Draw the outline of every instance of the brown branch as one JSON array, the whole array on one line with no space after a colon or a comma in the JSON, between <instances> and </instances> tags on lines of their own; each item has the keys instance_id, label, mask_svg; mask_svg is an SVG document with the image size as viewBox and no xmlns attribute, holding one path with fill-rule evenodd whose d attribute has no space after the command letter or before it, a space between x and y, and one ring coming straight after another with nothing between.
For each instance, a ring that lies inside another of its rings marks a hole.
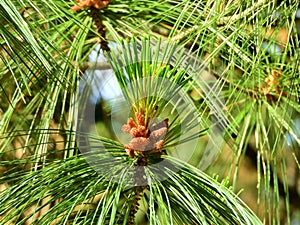
<instances>
[{"instance_id":1,"label":"brown branch","mask_svg":"<svg viewBox=\"0 0 300 225\"><path fill-rule=\"evenodd\" d=\"M104 51L110 51L109 47L108 46L108 42L106 38L106 28L104 24L103 23L102 19L100 17L99 13L99 9L95 8L96 7L91 7L91 16L93 19L97 29L98 34L101 36L100 45L101 43L101 49Z\"/></svg>"}]
</instances>

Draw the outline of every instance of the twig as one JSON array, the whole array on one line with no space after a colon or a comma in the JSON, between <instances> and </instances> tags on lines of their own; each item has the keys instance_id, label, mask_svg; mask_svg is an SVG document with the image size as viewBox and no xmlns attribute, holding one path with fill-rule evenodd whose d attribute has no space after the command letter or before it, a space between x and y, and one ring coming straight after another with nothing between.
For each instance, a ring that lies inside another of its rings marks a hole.
<instances>
[{"instance_id":1,"label":"twig","mask_svg":"<svg viewBox=\"0 0 300 225\"><path fill-rule=\"evenodd\" d=\"M108 46L108 42L106 38L106 27L104 25L102 20L99 15L99 9L94 8L96 7L91 7L91 17L92 17L97 28L97 31L100 36L101 36L101 40L100 42L101 46L100 46L103 51L110 51L109 47Z\"/></svg>"},{"instance_id":2,"label":"twig","mask_svg":"<svg viewBox=\"0 0 300 225\"><path fill-rule=\"evenodd\" d=\"M111 65L109 64L111 63L105 62L85 62L80 65L80 69L83 71L88 70L107 70L112 69Z\"/></svg>"},{"instance_id":3,"label":"twig","mask_svg":"<svg viewBox=\"0 0 300 225\"><path fill-rule=\"evenodd\" d=\"M227 25L225 24L231 22L231 23L235 22L240 19L246 16L255 10L260 7L268 1L264 0L261 0L259 1L251 7L247 9L243 12L239 14L231 15L233 16L228 16L221 18L217 21L217 25L220 26ZM171 40L174 42L182 40L183 38L196 31L199 30L200 26L201 25L194 25L194 26L179 34L173 37Z\"/></svg>"},{"instance_id":4,"label":"twig","mask_svg":"<svg viewBox=\"0 0 300 225\"><path fill-rule=\"evenodd\" d=\"M243 88L236 84L235 84L227 79L218 75L218 74L212 71L211 71L216 78L221 80L223 81L227 84L231 85L237 90L239 90L250 95L252 97L256 99L258 98L258 94L257 93L258 91L248 88Z\"/></svg>"},{"instance_id":5,"label":"twig","mask_svg":"<svg viewBox=\"0 0 300 225\"><path fill-rule=\"evenodd\" d=\"M254 11L258 8L262 6L263 5L269 1L267 0L261 0L259 1L251 7L246 9L246 10L241 13L236 14L231 16L227 16L219 19L217 22L217 23L219 26L224 25L229 22L235 22L240 19L246 16L250 13Z\"/></svg>"}]
</instances>

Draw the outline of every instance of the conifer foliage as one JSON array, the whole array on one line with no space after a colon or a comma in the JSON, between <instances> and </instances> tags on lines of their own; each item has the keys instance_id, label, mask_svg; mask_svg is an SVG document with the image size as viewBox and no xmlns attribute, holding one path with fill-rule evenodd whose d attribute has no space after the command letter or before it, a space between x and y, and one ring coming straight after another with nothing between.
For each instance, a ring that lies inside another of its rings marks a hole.
<instances>
[{"instance_id":1,"label":"conifer foliage","mask_svg":"<svg viewBox=\"0 0 300 225\"><path fill-rule=\"evenodd\" d=\"M295 0L288 1L248 0L217 1L121 0L42 0L36 1L0 0L0 160L0 224L211 224L299 224L300 181L299 94L300 51L299 44L299 2ZM253 191L246 185L254 173ZM248 197L254 191L255 195L250 202Z\"/></svg>"}]
</instances>

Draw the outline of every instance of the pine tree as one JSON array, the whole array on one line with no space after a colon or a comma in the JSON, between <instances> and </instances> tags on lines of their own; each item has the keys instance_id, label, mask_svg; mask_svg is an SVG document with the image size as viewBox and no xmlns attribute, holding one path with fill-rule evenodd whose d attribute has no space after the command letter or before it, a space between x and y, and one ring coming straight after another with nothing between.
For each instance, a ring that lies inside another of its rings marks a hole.
<instances>
[{"instance_id":1,"label":"pine tree","mask_svg":"<svg viewBox=\"0 0 300 225\"><path fill-rule=\"evenodd\" d=\"M0 41L1 45L0 102L0 224L243 224L290 224L299 222L296 217L299 210L299 133L299 33L296 16L299 5L297 0L287 2L235 0L231 1L181 1L159 0L103 1L82 0L74 1L42 0L38 1L0 0ZM241 199L249 189L242 183L250 178L250 169L245 171L245 164L251 167L255 176L257 203L247 206Z\"/></svg>"}]
</instances>

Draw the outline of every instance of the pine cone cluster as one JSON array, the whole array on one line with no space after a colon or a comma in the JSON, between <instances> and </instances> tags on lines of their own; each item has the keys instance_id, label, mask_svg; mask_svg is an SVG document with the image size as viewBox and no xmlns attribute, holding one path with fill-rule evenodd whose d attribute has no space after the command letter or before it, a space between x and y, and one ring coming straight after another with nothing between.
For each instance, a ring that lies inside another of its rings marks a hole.
<instances>
[{"instance_id":1,"label":"pine cone cluster","mask_svg":"<svg viewBox=\"0 0 300 225\"><path fill-rule=\"evenodd\" d=\"M127 124L122 126L122 131L131 135L132 139L128 144L124 146L126 151L130 157L134 157L136 155L142 155L155 153L160 152L163 146L164 142L163 138L164 138L168 130L168 118L156 124L152 125L148 127L145 120L143 114L137 112L135 115L136 123L131 117L127 119Z\"/></svg>"},{"instance_id":2,"label":"pine cone cluster","mask_svg":"<svg viewBox=\"0 0 300 225\"><path fill-rule=\"evenodd\" d=\"M97 9L101 9L106 7L112 0L77 0L78 4L78 5L71 7L72 10L77 11L81 10L83 8L91 7L91 6Z\"/></svg>"}]
</instances>

